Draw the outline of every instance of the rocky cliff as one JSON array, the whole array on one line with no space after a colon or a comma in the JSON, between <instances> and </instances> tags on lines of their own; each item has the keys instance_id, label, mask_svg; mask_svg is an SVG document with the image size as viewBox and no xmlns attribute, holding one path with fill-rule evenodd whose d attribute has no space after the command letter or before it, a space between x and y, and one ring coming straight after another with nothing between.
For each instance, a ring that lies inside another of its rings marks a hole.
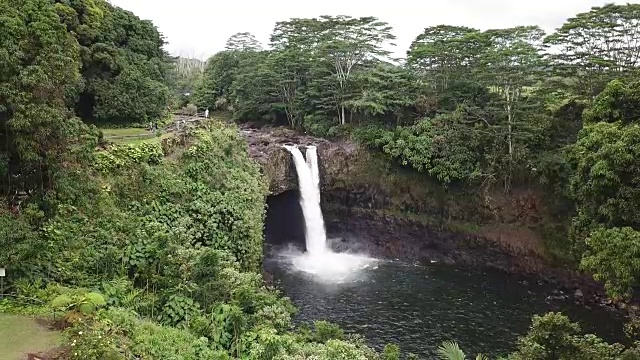
<instances>
[{"instance_id":1,"label":"rocky cliff","mask_svg":"<svg viewBox=\"0 0 640 360\"><path fill-rule=\"evenodd\" d=\"M297 188L297 176L290 153L283 148L283 144L296 144L301 147L315 144L318 148L323 208L329 226L342 232L354 231L366 238L372 246L369 250L389 257L421 260L437 258L449 262L459 261L476 265L483 263L513 272L540 272L549 265L551 256L545 247L542 235L548 214L540 198L533 189L517 189L507 197L500 190L493 193L482 192L477 189L446 189L423 174L397 166L380 155L345 140L334 142L309 136L284 128L253 128L246 126L241 129L248 142L251 156L260 164L269 182L272 197Z\"/></svg>"},{"instance_id":2,"label":"rocky cliff","mask_svg":"<svg viewBox=\"0 0 640 360\"><path fill-rule=\"evenodd\" d=\"M497 231L514 238L514 229L529 228L542 224L549 215L539 190L532 188L516 188L507 196L499 189L490 192L475 188L445 188L425 175L393 164L382 155L363 148L348 140L332 141L305 135L285 128L264 127L259 129L246 126L240 130L247 139L251 156L260 164L269 182L272 196L297 188L297 177L291 156L282 145L295 144L301 146L314 145L318 147L323 203L329 209L342 207L383 211L390 215L400 215L454 230L466 230L498 238ZM530 246L529 251L541 252L542 248ZM533 234L528 232L522 236L532 238ZM518 247L512 242L512 247Z\"/></svg>"},{"instance_id":3,"label":"rocky cliff","mask_svg":"<svg viewBox=\"0 0 640 360\"><path fill-rule=\"evenodd\" d=\"M587 299L590 295L601 294L602 289L588 277L559 265L545 238L549 234L562 237L563 231L553 218L555 216L545 201L544 193L534 187L516 188L507 196L500 188L493 191L482 191L477 188L444 188L423 174L397 166L382 156L347 140L335 141L311 137L285 128L255 128L245 125L241 130L248 142L250 154L261 166L270 184L271 195L276 196L298 188L296 171L290 154L282 145L295 144L301 146L314 145L318 147L323 207L328 230L345 235L353 234L368 253L375 256L427 262L435 261L480 267L484 266L524 275L546 278L572 288L579 288Z\"/></svg>"}]
</instances>

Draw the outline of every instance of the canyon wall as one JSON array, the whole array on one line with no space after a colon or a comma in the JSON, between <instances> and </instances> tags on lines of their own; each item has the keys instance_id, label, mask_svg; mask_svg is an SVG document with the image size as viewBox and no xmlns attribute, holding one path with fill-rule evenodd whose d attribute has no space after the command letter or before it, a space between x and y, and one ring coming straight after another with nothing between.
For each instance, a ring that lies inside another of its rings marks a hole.
<instances>
[{"instance_id":1,"label":"canyon wall","mask_svg":"<svg viewBox=\"0 0 640 360\"><path fill-rule=\"evenodd\" d=\"M318 147L323 206L329 229L338 230L342 233L356 233L370 243L370 251L382 256L423 261L461 262L476 265L485 265L515 272L539 273L547 271L557 260L546 244L545 237L564 233L553 219L554 215L545 204L543 194L534 187L513 189L508 196L499 189L484 191L478 188L445 188L422 174L398 166L379 154L346 140L334 142L309 136L284 128L256 128L245 127L240 130L246 137L251 155L260 165L269 183L272 197L297 188L297 177L290 154L281 145L296 144L302 147L313 144Z\"/></svg>"}]
</instances>

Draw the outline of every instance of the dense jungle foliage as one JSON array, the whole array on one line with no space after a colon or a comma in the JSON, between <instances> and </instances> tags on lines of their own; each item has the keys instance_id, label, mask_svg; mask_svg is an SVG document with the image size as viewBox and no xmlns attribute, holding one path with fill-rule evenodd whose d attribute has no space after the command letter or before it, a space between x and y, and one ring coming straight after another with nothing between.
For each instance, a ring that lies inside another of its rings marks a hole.
<instances>
[{"instance_id":1,"label":"dense jungle foliage","mask_svg":"<svg viewBox=\"0 0 640 360\"><path fill-rule=\"evenodd\" d=\"M559 230L565 233L553 244L562 259L593 273L614 299L628 299L640 276L637 209L640 205L637 134L640 109L639 57L636 44L640 39L640 4L597 6L568 20L551 35L538 27L526 26L482 31L468 27L441 25L426 28L413 42L405 59L391 61L388 50L394 37L391 28L379 19L325 16L311 19L293 19L275 24L268 50L262 50L250 33L237 34L234 43L243 38L242 46L232 46L209 59L193 99L198 106L230 110L237 119L290 125L316 135L331 137L349 136L381 152L400 165L412 168L439 182L446 189L476 189L480 195L499 189L507 193L516 186L536 184L561 206Z\"/></svg>"},{"instance_id":2,"label":"dense jungle foliage","mask_svg":"<svg viewBox=\"0 0 640 360\"><path fill-rule=\"evenodd\" d=\"M64 356L70 359L244 359L393 360L401 358L400 349L392 344L376 352L361 338L320 320L311 327L292 325L295 309L289 301L264 283L260 273L266 184L236 128L212 120L155 141L126 144L106 144L97 127L139 124L163 118L171 100L179 108L193 101L202 108L230 110L236 118L286 124L327 136L350 134L398 161L441 181L443 186L488 184L509 187L515 182L531 178L544 181L576 204L570 239L583 267L606 284L613 297L629 297L639 274L634 206L638 204L636 147L638 83L632 80L638 57L628 44L638 36L638 5L606 6L572 18L557 33L546 37L535 27L485 31L445 26L426 29L415 41L403 66L385 62L387 42L394 38L388 25L374 18L327 17L278 22L267 51L248 33L237 34L228 41L227 49L203 64L192 59L170 59L162 48L164 40L153 24L102 0L0 0L0 189L0 265L8 270L3 289L12 296L0 299L0 311L47 316L53 312L66 333ZM559 313L537 317L508 359L639 359L637 347L609 344L594 336L582 334L578 326ZM438 351L441 359L465 359L456 343L445 343ZM550 56L542 51L546 43L567 50ZM637 339L637 323L628 327L631 341Z\"/></svg>"}]
</instances>

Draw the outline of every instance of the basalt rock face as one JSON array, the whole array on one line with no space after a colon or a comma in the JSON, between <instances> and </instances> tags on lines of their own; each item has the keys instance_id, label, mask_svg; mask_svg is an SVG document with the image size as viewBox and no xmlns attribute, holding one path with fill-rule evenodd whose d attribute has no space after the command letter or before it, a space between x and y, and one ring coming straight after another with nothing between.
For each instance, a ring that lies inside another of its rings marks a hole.
<instances>
[{"instance_id":1,"label":"basalt rock face","mask_svg":"<svg viewBox=\"0 0 640 360\"><path fill-rule=\"evenodd\" d=\"M318 147L319 167L322 182L321 186L323 191L327 191L345 186L345 179L349 179L355 175L351 173L351 163L355 162L362 150L351 142L331 142L323 139L305 135L286 128L263 127L259 128L244 126L240 130L247 140L251 157L255 159L260 165L269 182L271 195L276 195L298 188L297 176L291 155L282 145L298 145L303 151L306 146L312 145Z\"/></svg>"},{"instance_id":2,"label":"basalt rock face","mask_svg":"<svg viewBox=\"0 0 640 360\"><path fill-rule=\"evenodd\" d=\"M514 189L508 197L499 189L493 192L483 192L475 188L445 188L422 174L395 165L381 155L363 148L350 141L331 141L302 134L289 129L278 127L255 128L245 125L241 130L249 145L250 154L260 165L270 185L271 196L276 196L290 190L298 190L297 176L291 155L282 145L295 144L303 148L310 145L317 146L318 150L323 209L328 215L347 209L354 209L384 216L392 216L421 223L435 228L487 238L492 245L497 244L516 256L534 256L542 258L546 255L538 227L547 224L549 213L541 200L542 196L533 189Z\"/></svg>"},{"instance_id":3,"label":"basalt rock face","mask_svg":"<svg viewBox=\"0 0 640 360\"><path fill-rule=\"evenodd\" d=\"M302 148L311 144L318 147L323 210L330 225L345 229L349 227L363 235L377 223L387 223L398 236L388 236L384 246L376 247L376 251L394 258L421 259L434 256L434 252L440 252L454 261L473 264L492 263L502 269L518 269L522 271L539 272L547 260L543 241L535 227L545 222L545 208L533 191L527 189L515 190L507 197L499 191L493 194L480 193L477 189L446 189L423 174L396 166L380 155L345 140L334 142L301 134L290 129L265 127L259 129L246 126L241 129L248 142L251 156L260 164L270 184L271 195L275 196L291 190L297 190L297 176L291 155L282 145L295 143ZM495 261L505 256L512 256L517 263ZM475 251L477 257L467 250L484 248L482 253ZM373 237L377 245L381 244L381 237ZM400 222L389 222L395 217Z\"/></svg>"},{"instance_id":4,"label":"basalt rock face","mask_svg":"<svg viewBox=\"0 0 640 360\"><path fill-rule=\"evenodd\" d=\"M438 185L427 184L427 179L419 174L397 168L391 168L389 162L377 155L348 140L332 141L303 134L282 127L266 127L258 128L245 125L240 130L248 141L250 154L260 165L269 182L271 195L277 195L290 190L298 190L297 176L291 155L282 145L297 145L304 151L305 146L314 145L318 150L319 166L323 202L345 206L372 209L386 209L390 208L420 212L440 212L442 207L438 198L442 196L435 192L442 192Z\"/></svg>"}]
</instances>

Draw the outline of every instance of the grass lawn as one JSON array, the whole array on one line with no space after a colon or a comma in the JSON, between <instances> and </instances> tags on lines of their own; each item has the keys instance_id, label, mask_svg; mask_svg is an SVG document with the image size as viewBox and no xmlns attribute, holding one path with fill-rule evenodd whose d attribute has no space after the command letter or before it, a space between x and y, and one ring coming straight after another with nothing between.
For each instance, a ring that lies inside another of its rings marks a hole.
<instances>
[{"instance_id":1,"label":"grass lawn","mask_svg":"<svg viewBox=\"0 0 640 360\"><path fill-rule=\"evenodd\" d=\"M163 133L159 136L155 133L147 131L149 129L135 128L119 128L115 129L107 128L103 128L102 131L105 139L115 144L138 144L144 142L159 142L163 139L171 136L171 133Z\"/></svg>"},{"instance_id":2,"label":"grass lawn","mask_svg":"<svg viewBox=\"0 0 640 360\"><path fill-rule=\"evenodd\" d=\"M134 145L139 144L144 142L153 143L162 142L160 141L173 135L170 133L165 133L158 136L152 134L145 136L132 137L122 138L110 139L113 143L118 144L129 144Z\"/></svg>"},{"instance_id":3,"label":"grass lawn","mask_svg":"<svg viewBox=\"0 0 640 360\"><path fill-rule=\"evenodd\" d=\"M109 137L132 136L142 135L149 134L148 129L140 128L103 128L99 130L101 130L106 138Z\"/></svg>"},{"instance_id":4,"label":"grass lawn","mask_svg":"<svg viewBox=\"0 0 640 360\"><path fill-rule=\"evenodd\" d=\"M16 315L8 315L0 314L0 360L21 360L26 359L26 353L30 352L35 353L52 349L59 345L61 340L61 333L49 330L38 324L34 318Z\"/></svg>"}]
</instances>

